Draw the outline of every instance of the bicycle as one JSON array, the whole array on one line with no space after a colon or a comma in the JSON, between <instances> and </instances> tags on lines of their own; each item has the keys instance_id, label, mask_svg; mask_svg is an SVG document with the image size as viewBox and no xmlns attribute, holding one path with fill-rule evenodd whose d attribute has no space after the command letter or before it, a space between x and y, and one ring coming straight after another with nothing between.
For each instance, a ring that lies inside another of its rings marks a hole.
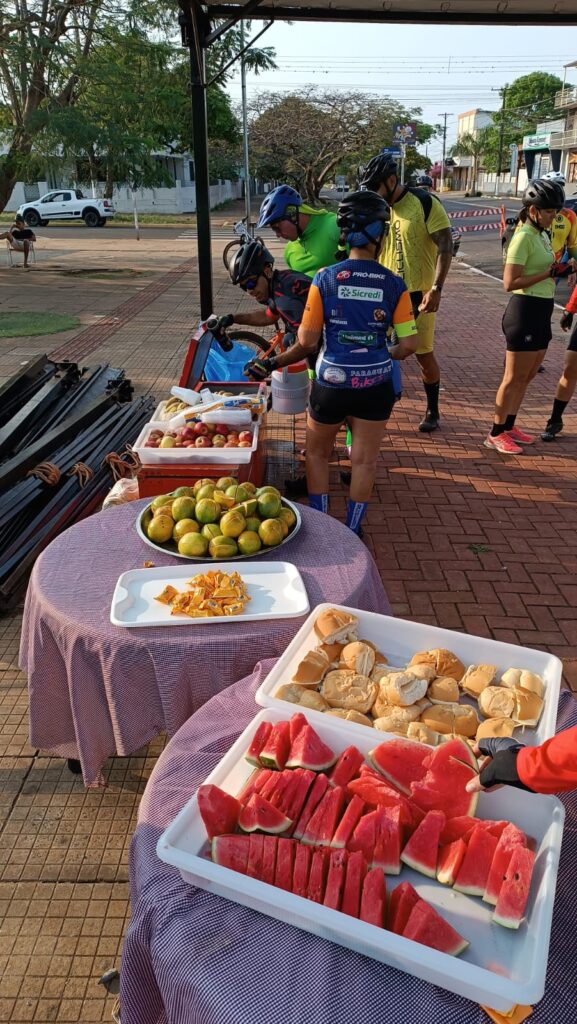
<instances>
[{"instance_id":1,"label":"bicycle","mask_svg":"<svg viewBox=\"0 0 577 1024\"><path fill-rule=\"evenodd\" d=\"M226 270L229 271L230 259L230 253L251 241L257 241L265 245L263 238L259 236L253 236L250 230L250 224L246 224L247 218L246 216L242 219L234 224L233 231L237 237L230 241L225 247L223 251L223 262Z\"/></svg>"}]
</instances>

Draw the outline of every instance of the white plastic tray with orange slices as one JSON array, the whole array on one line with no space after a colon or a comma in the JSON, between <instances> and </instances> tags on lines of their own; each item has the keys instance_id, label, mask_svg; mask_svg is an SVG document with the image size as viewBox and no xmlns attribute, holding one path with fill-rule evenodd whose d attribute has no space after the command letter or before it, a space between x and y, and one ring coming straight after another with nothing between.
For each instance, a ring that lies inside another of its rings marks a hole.
<instances>
[{"instance_id":1,"label":"white plastic tray with orange slices","mask_svg":"<svg viewBox=\"0 0 577 1024\"><path fill-rule=\"evenodd\" d=\"M158 840L157 853L160 859L178 868L185 881L351 949L496 1010L507 1013L514 1004L534 1005L544 994L551 925L565 808L556 798L507 788L480 796L477 813L480 818L508 819L535 839L537 853L526 919L516 932L491 923L491 906L448 888L404 866L400 876L386 876L389 891L401 881L410 881L421 895L471 944L458 959L211 862L204 825L194 795ZM237 796L254 769L243 757L261 721L277 722L289 718L295 709L286 704L281 708L268 708L259 712L206 780ZM362 727L353 740L345 722L329 717L308 716L320 737L338 755L353 741L365 756L376 745L394 738Z\"/></svg>"},{"instance_id":2,"label":"white plastic tray with orange slices","mask_svg":"<svg viewBox=\"0 0 577 1024\"><path fill-rule=\"evenodd\" d=\"M532 745L539 744L554 735L562 672L561 660L549 653L424 624L349 607L320 603L312 611L255 694L256 702L262 706L281 709L288 718L296 706L275 697L276 692L282 684L290 683L301 659L320 642L314 630L314 623L321 612L329 607L340 608L359 619L358 639L367 639L375 644L392 665L405 666L416 652L437 648L448 648L466 665L479 664L496 665L499 673L513 667L527 669L541 676L545 687L543 710L537 727L516 730L514 734L521 742ZM326 716L321 712L299 707L316 727ZM351 733L363 734L369 727L351 722L345 722ZM476 706L474 700L465 696L460 699Z\"/></svg>"}]
</instances>

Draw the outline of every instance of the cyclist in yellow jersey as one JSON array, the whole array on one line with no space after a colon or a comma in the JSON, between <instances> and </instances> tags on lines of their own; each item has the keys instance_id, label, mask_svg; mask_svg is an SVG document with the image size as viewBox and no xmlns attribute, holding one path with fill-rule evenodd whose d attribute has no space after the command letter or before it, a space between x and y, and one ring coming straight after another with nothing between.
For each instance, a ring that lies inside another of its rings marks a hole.
<instances>
[{"instance_id":1,"label":"cyclist in yellow jersey","mask_svg":"<svg viewBox=\"0 0 577 1024\"><path fill-rule=\"evenodd\" d=\"M430 432L438 428L440 419L439 411L440 369L433 351L434 341L435 314L440 305L442 288L451 264L453 245L448 217L440 201L423 189L405 187L400 183L395 160L386 154L379 154L368 163L363 172L361 187L378 192L391 205L391 229L379 261L386 267L402 277L410 293L418 331L418 344L416 355L420 365L427 402L425 415L419 425L420 432Z\"/></svg>"}]
</instances>

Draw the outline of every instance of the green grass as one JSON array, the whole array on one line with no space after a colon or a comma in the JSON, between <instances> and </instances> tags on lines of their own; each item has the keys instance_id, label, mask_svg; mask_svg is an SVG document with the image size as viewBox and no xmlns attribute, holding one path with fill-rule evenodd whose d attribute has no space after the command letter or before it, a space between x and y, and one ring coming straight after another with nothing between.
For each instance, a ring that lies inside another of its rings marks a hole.
<instances>
[{"instance_id":1,"label":"green grass","mask_svg":"<svg viewBox=\"0 0 577 1024\"><path fill-rule=\"evenodd\" d=\"M0 338L7 338L54 334L64 331L70 330L79 326L80 322L78 317L66 314L22 312L23 313L0 313Z\"/></svg>"},{"instance_id":2,"label":"green grass","mask_svg":"<svg viewBox=\"0 0 577 1024\"><path fill-rule=\"evenodd\" d=\"M139 213L138 217L140 226L177 226L196 227L196 214L157 214ZM118 213L107 223L107 228L117 226L134 226L134 218L132 213ZM80 228L85 228L84 222L78 221L64 221L51 220L48 228L56 227L61 224L66 227L74 224ZM232 200L221 204L211 210L212 215L224 212L237 201ZM2 212L0 216L0 223L12 223L14 219L14 213Z\"/></svg>"}]
</instances>

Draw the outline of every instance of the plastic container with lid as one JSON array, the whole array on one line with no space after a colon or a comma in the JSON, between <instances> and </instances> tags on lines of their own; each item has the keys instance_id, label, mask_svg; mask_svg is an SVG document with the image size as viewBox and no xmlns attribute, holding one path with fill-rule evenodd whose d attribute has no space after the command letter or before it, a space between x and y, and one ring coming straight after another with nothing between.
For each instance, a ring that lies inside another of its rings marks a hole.
<instances>
[{"instance_id":1,"label":"plastic container with lid","mask_svg":"<svg viewBox=\"0 0 577 1024\"><path fill-rule=\"evenodd\" d=\"M306 361L301 361L286 367L272 372L271 381L272 408L274 412L282 414L298 414L306 411L309 396L310 384Z\"/></svg>"}]
</instances>

